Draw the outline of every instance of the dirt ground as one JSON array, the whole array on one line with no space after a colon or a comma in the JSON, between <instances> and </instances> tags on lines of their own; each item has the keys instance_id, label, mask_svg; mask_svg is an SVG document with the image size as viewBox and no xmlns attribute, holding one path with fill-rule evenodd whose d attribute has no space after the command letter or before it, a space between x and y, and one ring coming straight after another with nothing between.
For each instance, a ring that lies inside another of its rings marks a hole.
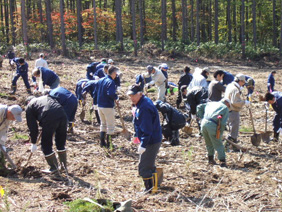
<instances>
[{"instance_id":1,"label":"dirt ground","mask_svg":"<svg viewBox=\"0 0 282 212\"><path fill-rule=\"evenodd\" d=\"M282 211L282 193L282 149L281 142L267 144L263 142L258 148L251 145L250 138L251 133L240 133L240 144L250 150L246 153L227 152L227 159L228 168L208 165L204 140L195 136L198 132L196 125L191 136L181 132L180 146L173 147L162 145L157 160L157 167L164 167L164 180L158 193L154 195L144 195L140 192L143 188L143 181L138 175L137 165L138 163L137 146L124 138L119 134L113 141L116 147L113 152L108 152L99 147L99 127L88 111L84 123L78 118L82 108L79 108L76 115L75 133L67 137L68 162L69 176L66 181L56 181L40 171L48 167L40 150L34 153L26 167L22 167L30 154L30 145L26 141L29 133L26 124L25 113L23 113L23 123L11 123L8 135L9 139L6 144L9 154L18 167L15 174L5 177L0 177L0 185L4 188L6 196L0 198L0 211L67 211L68 207L62 203L80 198L103 198L115 201L133 200L134 211L163 212L204 211ZM234 74L241 73L254 77L256 84L252 106L256 129L264 131L265 113L263 102L258 102L258 95L265 93L268 74L273 70L278 70L275 89L281 90L282 83L281 70L282 63L269 64L263 65L248 62L234 63L217 60L206 60L176 59L140 57L134 59L124 56L113 58L123 73L122 86L119 96L126 127L133 131L131 112L131 103L125 94L128 86L135 82L135 75L145 71L145 67L150 64L157 65L164 62L169 64L169 80L177 83L183 67L187 65L193 69L198 66L202 68L208 65L212 71L219 69L224 69ZM59 75L62 86L74 92L77 80L85 77L87 61L82 62L80 58L71 60L59 57L48 57L49 67ZM2 104L22 104L27 95L22 79L18 79L18 91L15 99L10 99L7 95L10 89L11 74L8 68L8 61L5 60L1 73L0 100ZM241 128L250 128L251 124L248 111L245 107L241 113ZM274 113L271 109L267 122L268 130L272 129L272 120ZM167 98L169 103L175 106L176 94ZM121 124L118 116L116 116L117 133L121 131ZM28 61L31 72L35 60ZM149 97L155 100L156 93L149 93ZM91 101L88 95L88 109Z\"/></svg>"}]
</instances>

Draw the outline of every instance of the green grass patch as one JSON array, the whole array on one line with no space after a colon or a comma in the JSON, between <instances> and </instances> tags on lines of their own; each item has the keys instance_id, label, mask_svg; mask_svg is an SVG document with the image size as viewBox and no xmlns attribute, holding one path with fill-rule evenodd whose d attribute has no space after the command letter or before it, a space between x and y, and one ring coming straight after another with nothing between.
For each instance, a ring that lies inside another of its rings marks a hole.
<instances>
[{"instance_id":1,"label":"green grass patch","mask_svg":"<svg viewBox=\"0 0 282 212\"><path fill-rule=\"evenodd\" d=\"M238 130L241 132L253 132L253 128L248 126L243 126Z\"/></svg>"},{"instance_id":2,"label":"green grass patch","mask_svg":"<svg viewBox=\"0 0 282 212\"><path fill-rule=\"evenodd\" d=\"M12 140L28 140L29 138L29 136L23 134L15 133L13 137L12 136Z\"/></svg>"},{"instance_id":3,"label":"green grass patch","mask_svg":"<svg viewBox=\"0 0 282 212\"><path fill-rule=\"evenodd\" d=\"M68 206L70 212L110 212L115 210L113 207L112 203L111 201L107 201L107 204L102 206L104 207L103 208L98 205L95 204L88 201L86 201L82 199L78 199L70 202L65 202L64 204ZM94 202L98 203L98 201L94 199L90 199Z\"/></svg>"},{"instance_id":4,"label":"green grass patch","mask_svg":"<svg viewBox=\"0 0 282 212\"><path fill-rule=\"evenodd\" d=\"M4 93L1 93L0 91L0 97L8 97L8 94Z\"/></svg>"}]
</instances>

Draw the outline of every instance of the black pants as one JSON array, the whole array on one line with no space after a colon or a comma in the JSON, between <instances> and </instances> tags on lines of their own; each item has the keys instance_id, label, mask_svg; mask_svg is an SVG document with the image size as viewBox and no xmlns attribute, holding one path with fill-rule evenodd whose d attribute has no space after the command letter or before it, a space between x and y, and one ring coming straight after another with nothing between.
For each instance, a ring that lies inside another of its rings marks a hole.
<instances>
[{"instance_id":1,"label":"black pants","mask_svg":"<svg viewBox=\"0 0 282 212\"><path fill-rule=\"evenodd\" d=\"M182 94L179 88L178 93L178 94L176 102L177 107L179 107L180 103L181 105L182 99Z\"/></svg>"},{"instance_id":2,"label":"black pants","mask_svg":"<svg viewBox=\"0 0 282 212\"><path fill-rule=\"evenodd\" d=\"M55 134L55 143L58 151L59 150L64 150L65 148L66 139L67 133L67 119L66 117L62 117L62 118L58 120L54 120L53 122L48 122L42 123L42 135L41 144L42 150L45 156L49 155L54 152L53 151L52 147L53 143L53 134Z\"/></svg>"}]
</instances>

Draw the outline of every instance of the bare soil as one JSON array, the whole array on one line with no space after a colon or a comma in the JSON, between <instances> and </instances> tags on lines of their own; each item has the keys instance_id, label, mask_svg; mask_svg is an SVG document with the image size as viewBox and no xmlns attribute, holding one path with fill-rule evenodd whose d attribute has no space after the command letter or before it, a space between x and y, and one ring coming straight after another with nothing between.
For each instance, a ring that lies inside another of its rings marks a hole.
<instances>
[{"instance_id":1,"label":"bare soil","mask_svg":"<svg viewBox=\"0 0 282 212\"><path fill-rule=\"evenodd\" d=\"M41 172L47 165L40 150L33 154L27 166L23 167L27 160L30 153L30 145L27 141L28 131L24 112L22 123L12 123L8 133L9 139L6 144L9 154L18 167L16 172L6 177L0 177L0 184L6 192L6 197L0 197L0 210L19 211L67 211L68 207L62 203L80 198L102 198L118 201L133 200L133 208L137 211L181 212L188 211L281 211L282 179L282 149L281 142L265 144L263 141L259 147L252 146L250 139L251 133L240 133L240 144L250 150L246 153L227 152L227 159L228 168L208 165L204 140L195 136L198 132L196 124L192 136L181 132L181 145L175 147L162 145L157 160L157 167L164 167L164 180L158 193L154 195L144 195L140 192L143 188L143 181L138 175L137 165L138 163L137 146L120 135L121 125L118 115L116 116L117 136L114 140L115 151L107 151L99 147L99 127L94 116L87 112L84 123L78 118L82 108L78 108L74 133L68 135L67 141L69 177L63 174L65 181L59 181ZM187 65L193 68L208 66L214 71L218 69L224 69L234 74L241 73L254 77L256 83L256 89L254 93L252 107L256 130L264 131L265 113L263 102L259 102L258 94L264 95L266 88L267 76L273 70L277 70L276 83L276 89L281 90L281 62L277 61L273 63L266 61L257 63L251 62L229 62L217 60L193 59L189 58L175 59L167 57L156 58L146 57L140 57L136 59L126 56L113 57L123 73L122 84L120 95L123 117L127 128L133 130L131 111L131 103L126 95L127 87L135 81L135 75L145 71L146 66L150 64L158 65L163 62L167 62L170 68L169 73L169 80L177 83L183 67ZM49 67L59 75L62 86L74 92L77 80L85 77L87 61L83 61L79 58L69 59L59 57L48 57ZM22 106L27 94L22 80L18 79L18 90L14 99L7 95L10 89L11 76L6 59L1 72L1 81L0 96L2 104L18 104ZM251 128L251 124L248 111L245 107L241 113L241 127ZM268 130L272 129L272 121L274 112L270 110L268 120ZM167 98L168 102L175 106L176 94ZM149 97L155 100L156 93L149 93ZM31 70L35 60L28 61ZM88 108L91 106L91 99L88 95Z\"/></svg>"}]
</instances>

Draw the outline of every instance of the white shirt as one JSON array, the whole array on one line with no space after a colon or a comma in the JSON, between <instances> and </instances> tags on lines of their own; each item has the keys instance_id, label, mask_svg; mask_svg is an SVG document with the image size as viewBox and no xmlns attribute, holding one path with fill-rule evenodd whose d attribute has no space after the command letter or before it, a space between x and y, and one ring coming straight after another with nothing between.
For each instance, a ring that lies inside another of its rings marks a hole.
<instances>
[{"instance_id":1,"label":"white shirt","mask_svg":"<svg viewBox=\"0 0 282 212\"><path fill-rule=\"evenodd\" d=\"M152 81L148 83L151 85L155 85L154 84L158 87L160 87L166 80L165 76L163 74L159 69L155 69L155 73L151 75L152 77Z\"/></svg>"},{"instance_id":2,"label":"white shirt","mask_svg":"<svg viewBox=\"0 0 282 212\"><path fill-rule=\"evenodd\" d=\"M35 68L40 67L48 68L48 66L47 61L42 58L40 58L36 60L35 63Z\"/></svg>"},{"instance_id":3,"label":"white shirt","mask_svg":"<svg viewBox=\"0 0 282 212\"><path fill-rule=\"evenodd\" d=\"M191 90L192 88L197 86L206 88L207 90L208 88L208 84L206 78L200 74L196 74L195 76L193 73L193 78L188 87L187 90Z\"/></svg>"}]
</instances>

